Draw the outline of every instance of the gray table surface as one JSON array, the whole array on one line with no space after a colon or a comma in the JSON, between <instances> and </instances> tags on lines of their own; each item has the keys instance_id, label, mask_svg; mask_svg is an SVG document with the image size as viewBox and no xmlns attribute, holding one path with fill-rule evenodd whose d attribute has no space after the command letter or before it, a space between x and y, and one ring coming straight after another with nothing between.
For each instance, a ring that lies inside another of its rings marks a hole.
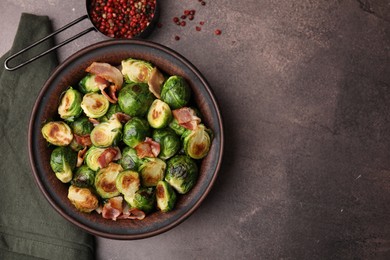
<instances>
[{"instance_id":1,"label":"gray table surface","mask_svg":"<svg viewBox=\"0 0 390 260\"><path fill-rule=\"evenodd\" d=\"M385 0L304 0L298 1L246 0L240 1L206 0L206 6L201 6L197 0L161 0L161 29L156 30L149 39L174 49L190 60L208 80L218 99L225 124L226 147L222 167L214 187L200 208L187 220L172 230L152 238L134 241L119 241L97 238L97 259L315 259L319 258L390 259L390 2ZM2 32L0 39L0 55L10 48L22 11L51 17L55 30L86 13L84 1L38 0L2 0L0 4ZM106 38L96 33L91 33L59 49L60 61L82 48ZM196 9L195 19L185 27L176 26L172 21L172 17L181 15L184 9ZM90 25L85 21L62 34L57 38L58 42ZM196 32L195 25L200 21L205 21L202 31ZM214 29L222 29L222 36L214 35ZM174 35L178 35L182 38L175 42Z\"/></svg>"}]
</instances>

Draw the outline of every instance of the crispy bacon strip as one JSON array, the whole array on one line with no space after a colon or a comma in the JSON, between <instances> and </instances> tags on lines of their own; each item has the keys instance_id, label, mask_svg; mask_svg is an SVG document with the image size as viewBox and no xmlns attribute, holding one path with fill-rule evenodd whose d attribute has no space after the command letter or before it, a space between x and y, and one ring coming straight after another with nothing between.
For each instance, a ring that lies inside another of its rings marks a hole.
<instances>
[{"instance_id":1,"label":"crispy bacon strip","mask_svg":"<svg viewBox=\"0 0 390 260\"><path fill-rule=\"evenodd\" d=\"M102 211L102 217L106 219L111 219L115 221L121 215L123 211L123 198L122 196L119 196L111 198L104 204Z\"/></svg>"},{"instance_id":2,"label":"crispy bacon strip","mask_svg":"<svg viewBox=\"0 0 390 260\"><path fill-rule=\"evenodd\" d=\"M145 212L142 211L138 209L127 209L129 208L125 206L123 212L124 213L117 218L120 219L127 219L138 220L142 220L144 219L146 215Z\"/></svg>"},{"instance_id":3,"label":"crispy bacon strip","mask_svg":"<svg viewBox=\"0 0 390 260\"><path fill-rule=\"evenodd\" d=\"M83 164L86 152L87 152L87 148L89 147L85 146L84 147L82 150L78 151L77 163L76 166L79 167Z\"/></svg>"},{"instance_id":4,"label":"crispy bacon strip","mask_svg":"<svg viewBox=\"0 0 390 260\"><path fill-rule=\"evenodd\" d=\"M89 122L90 122L95 126L101 123L96 119L94 118L88 118Z\"/></svg>"},{"instance_id":5,"label":"crispy bacon strip","mask_svg":"<svg viewBox=\"0 0 390 260\"><path fill-rule=\"evenodd\" d=\"M139 143L135 148L137 155L139 158L152 157L157 157L160 152L160 145L159 143L152 140L151 138L147 137L144 142Z\"/></svg>"},{"instance_id":6,"label":"crispy bacon strip","mask_svg":"<svg viewBox=\"0 0 390 260\"><path fill-rule=\"evenodd\" d=\"M131 115L130 117L129 115L122 112L118 112L116 113L115 114L116 118L122 123L124 124L125 123L131 119Z\"/></svg>"},{"instance_id":7,"label":"crispy bacon strip","mask_svg":"<svg viewBox=\"0 0 390 260\"><path fill-rule=\"evenodd\" d=\"M182 108L176 109L172 111L174 118L178 121L179 125L180 125L190 130L194 130L201 121L201 120L196 114L194 110L188 107L184 107Z\"/></svg>"},{"instance_id":8,"label":"crispy bacon strip","mask_svg":"<svg viewBox=\"0 0 390 260\"><path fill-rule=\"evenodd\" d=\"M123 76L119 69L107 63L94 62L85 70L88 72L96 75L97 80L101 83L105 80L114 85L106 84L100 84L99 88L104 96L112 103L116 103L117 101L116 91L121 89L123 82ZM109 94L104 90L109 86L109 90ZM103 80L99 79L102 78Z\"/></svg>"},{"instance_id":9,"label":"crispy bacon strip","mask_svg":"<svg viewBox=\"0 0 390 260\"><path fill-rule=\"evenodd\" d=\"M114 148L110 147L111 148L108 148L99 156L98 161L100 168L104 168L107 167L110 162L114 161L114 157L115 159L118 153L118 150Z\"/></svg>"},{"instance_id":10,"label":"crispy bacon strip","mask_svg":"<svg viewBox=\"0 0 390 260\"><path fill-rule=\"evenodd\" d=\"M77 143L82 146L84 147L89 146L93 145L92 144L90 137L90 135L89 134L81 136L79 135L74 134L74 137Z\"/></svg>"}]
</instances>

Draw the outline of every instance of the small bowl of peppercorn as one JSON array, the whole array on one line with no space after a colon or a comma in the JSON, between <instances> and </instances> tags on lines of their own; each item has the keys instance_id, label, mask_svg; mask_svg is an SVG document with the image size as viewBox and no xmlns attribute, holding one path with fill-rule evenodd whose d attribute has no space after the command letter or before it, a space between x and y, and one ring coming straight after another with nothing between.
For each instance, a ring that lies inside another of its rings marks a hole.
<instances>
[{"instance_id":1,"label":"small bowl of peppercorn","mask_svg":"<svg viewBox=\"0 0 390 260\"><path fill-rule=\"evenodd\" d=\"M108 37L120 39L145 38L150 35L157 22L159 14L159 10L157 0L92 0L87 2L87 7L88 15L95 29Z\"/></svg>"}]
</instances>

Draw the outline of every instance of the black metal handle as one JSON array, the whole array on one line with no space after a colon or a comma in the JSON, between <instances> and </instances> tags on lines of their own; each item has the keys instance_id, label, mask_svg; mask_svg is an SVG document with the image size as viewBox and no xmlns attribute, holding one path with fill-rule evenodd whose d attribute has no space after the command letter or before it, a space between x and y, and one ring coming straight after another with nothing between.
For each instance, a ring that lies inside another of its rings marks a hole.
<instances>
[{"instance_id":1,"label":"black metal handle","mask_svg":"<svg viewBox=\"0 0 390 260\"><path fill-rule=\"evenodd\" d=\"M50 34L34 43L27 47L12 55L5 60L4 65L5 69L11 71L15 70L41 57L74 40L93 30L96 31L95 27L91 27L66 40L51 48L17 65L13 67L9 66L9 62L16 57L32 48L46 40L74 25L87 18L88 18L88 15L85 15L81 17L66 25Z\"/></svg>"}]
</instances>

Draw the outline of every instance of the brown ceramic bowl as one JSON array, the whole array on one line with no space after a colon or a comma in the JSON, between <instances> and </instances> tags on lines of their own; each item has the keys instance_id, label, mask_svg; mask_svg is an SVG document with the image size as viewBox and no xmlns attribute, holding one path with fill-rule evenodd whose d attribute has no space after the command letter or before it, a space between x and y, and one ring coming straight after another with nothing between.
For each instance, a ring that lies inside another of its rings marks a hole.
<instances>
[{"instance_id":1,"label":"brown ceramic bowl","mask_svg":"<svg viewBox=\"0 0 390 260\"><path fill-rule=\"evenodd\" d=\"M30 162L36 182L48 201L61 215L74 224L95 235L115 239L138 239L157 235L174 227L189 217L205 198L215 181L221 163L223 148L223 129L221 117L216 100L206 80L196 68L186 59L171 49L155 43L138 40L111 40L95 44L77 52L56 68L41 90L34 106L30 121L28 138ZM94 61L107 62L118 66L122 60L129 57L150 61L163 71L171 75L181 75L188 81L192 89L194 100L204 117L204 123L213 130L215 134L209 154L203 160L200 167L199 179L193 189L188 193L179 197L174 210L168 213L155 212L149 215L143 220L120 220L114 221L105 219L95 212L88 214L77 211L67 198L68 184L61 183L54 175L49 162L52 149L41 135L41 128L44 122L58 118L57 109L61 93L70 86L77 86L78 81L85 75L85 69Z\"/></svg>"}]
</instances>

